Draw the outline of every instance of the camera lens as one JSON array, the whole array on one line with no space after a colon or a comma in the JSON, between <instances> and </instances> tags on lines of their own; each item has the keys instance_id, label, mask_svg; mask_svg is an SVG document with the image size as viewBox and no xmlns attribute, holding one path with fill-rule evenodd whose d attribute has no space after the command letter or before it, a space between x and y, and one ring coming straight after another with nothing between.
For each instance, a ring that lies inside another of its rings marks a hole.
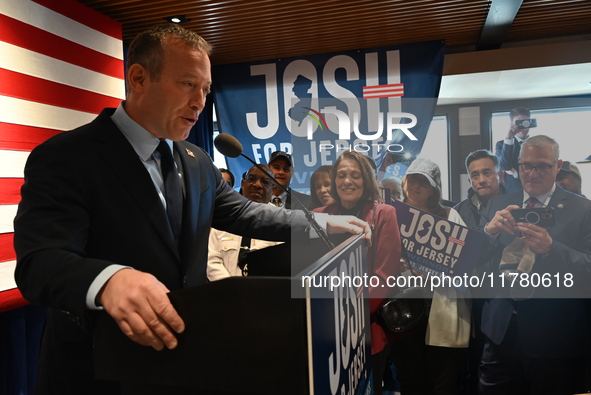
<instances>
[{"instance_id":1,"label":"camera lens","mask_svg":"<svg viewBox=\"0 0 591 395\"><path fill-rule=\"evenodd\" d=\"M526 214L525 218L526 222L533 224L537 224L540 220L540 217L538 213L536 212L530 212Z\"/></svg>"}]
</instances>

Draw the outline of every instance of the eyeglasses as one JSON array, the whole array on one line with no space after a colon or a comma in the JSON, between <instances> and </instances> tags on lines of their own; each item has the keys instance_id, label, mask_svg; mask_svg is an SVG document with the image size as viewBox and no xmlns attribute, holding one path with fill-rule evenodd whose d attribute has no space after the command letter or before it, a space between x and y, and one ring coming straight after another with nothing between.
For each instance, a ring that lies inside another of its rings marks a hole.
<instances>
[{"instance_id":1,"label":"eyeglasses","mask_svg":"<svg viewBox=\"0 0 591 395\"><path fill-rule=\"evenodd\" d=\"M243 178L245 179L243 180L250 184L254 184L258 181L260 180L261 185L265 188L267 188L272 185L272 182L270 178L264 177L259 177L250 174Z\"/></svg>"},{"instance_id":2,"label":"eyeglasses","mask_svg":"<svg viewBox=\"0 0 591 395\"><path fill-rule=\"evenodd\" d=\"M521 168L525 173L529 173L533 170L536 169L540 174L544 174L549 172L557 163L557 161L552 164L544 164L534 165L527 163L518 163Z\"/></svg>"}]
</instances>

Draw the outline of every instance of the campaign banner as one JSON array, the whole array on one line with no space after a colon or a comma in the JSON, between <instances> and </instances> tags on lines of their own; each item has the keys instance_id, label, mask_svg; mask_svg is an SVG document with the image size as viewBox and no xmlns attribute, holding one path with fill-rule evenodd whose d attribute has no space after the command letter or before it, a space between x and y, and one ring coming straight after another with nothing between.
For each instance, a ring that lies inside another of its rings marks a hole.
<instances>
[{"instance_id":1,"label":"campaign banner","mask_svg":"<svg viewBox=\"0 0 591 395\"><path fill-rule=\"evenodd\" d=\"M294 286L303 288L291 293L296 297L304 291L308 300L309 354L309 367L311 371L310 394L329 394L370 395L374 393L371 366L371 339L368 288L360 281L367 272L367 248L362 237L358 236L356 240L342 247L334 256L311 271L306 271L295 277ZM337 284L334 280L345 278L352 281L341 281Z\"/></svg>"},{"instance_id":2,"label":"campaign banner","mask_svg":"<svg viewBox=\"0 0 591 395\"><path fill-rule=\"evenodd\" d=\"M478 262L485 243L488 243L487 237L484 233L474 230L421 210L396 200L395 205L400 230L401 240L411 266L416 272L433 277L444 275L459 277L465 274L472 275L473 269Z\"/></svg>"},{"instance_id":3,"label":"campaign banner","mask_svg":"<svg viewBox=\"0 0 591 395\"><path fill-rule=\"evenodd\" d=\"M343 151L352 150L362 152L379 164L387 152L408 159L418 156L432 119L440 86L444 54L444 41L426 42L245 63L214 66L212 72L219 131L237 137L244 147L243 153L260 163L267 163L271 153L277 149L292 154L294 161L294 174L291 187L307 193L311 174L321 165L332 165ZM228 167L238 177L253 165L245 159L241 157L234 159L228 158Z\"/></svg>"}]
</instances>

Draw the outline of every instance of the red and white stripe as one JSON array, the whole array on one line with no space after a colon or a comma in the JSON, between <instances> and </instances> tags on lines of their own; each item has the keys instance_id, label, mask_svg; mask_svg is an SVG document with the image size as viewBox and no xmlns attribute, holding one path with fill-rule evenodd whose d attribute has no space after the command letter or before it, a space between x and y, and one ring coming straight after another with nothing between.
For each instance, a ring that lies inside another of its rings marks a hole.
<instances>
[{"instance_id":1,"label":"red and white stripe","mask_svg":"<svg viewBox=\"0 0 591 395\"><path fill-rule=\"evenodd\" d=\"M13 221L20 198L20 188L23 183L23 169L30 151L51 136L89 122L105 107L116 107L124 97L124 69L121 24L73 0L0 0L0 291L15 288L13 275L16 257L13 248Z\"/></svg>"},{"instance_id":2,"label":"red and white stripe","mask_svg":"<svg viewBox=\"0 0 591 395\"><path fill-rule=\"evenodd\" d=\"M465 245L465 241L454 237L449 236L448 241L452 242L453 243L457 244L461 246L463 246Z\"/></svg>"},{"instance_id":3,"label":"red and white stripe","mask_svg":"<svg viewBox=\"0 0 591 395\"><path fill-rule=\"evenodd\" d=\"M404 96L404 83L396 83L398 84L379 85L371 86L367 86L363 87L363 98L366 99L376 98L395 97L400 97Z\"/></svg>"}]
</instances>

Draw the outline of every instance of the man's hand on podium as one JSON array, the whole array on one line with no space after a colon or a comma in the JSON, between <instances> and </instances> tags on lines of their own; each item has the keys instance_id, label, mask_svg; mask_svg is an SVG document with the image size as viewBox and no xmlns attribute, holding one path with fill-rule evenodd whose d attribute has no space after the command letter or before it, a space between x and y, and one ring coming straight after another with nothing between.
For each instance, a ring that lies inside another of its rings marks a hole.
<instances>
[{"instance_id":1,"label":"man's hand on podium","mask_svg":"<svg viewBox=\"0 0 591 395\"><path fill-rule=\"evenodd\" d=\"M185 328L185 324L172 305L167 295L169 290L151 274L131 269L122 269L114 274L108 281L99 296L100 302L109 315L113 317L125 335L134 341L142 345L150 346L157 350L162 350L165 346L170 349L174 349L178 343L175 333L182 333Z\"/></svg>"},{"instance_id":2,"label":"man's hand on podium","mask_svg":"<svg viewBox=\"0 0 591 395\"><path fill-rule=\"evenodd\" d=\"M327 234L338 234L347 233L358 234L365 233L365 238L368 242L368 246L371 246L371 230L369 225L364 221L354 216L348 215L329 215L327 222Z\"/></svg>"}]
</instances>

